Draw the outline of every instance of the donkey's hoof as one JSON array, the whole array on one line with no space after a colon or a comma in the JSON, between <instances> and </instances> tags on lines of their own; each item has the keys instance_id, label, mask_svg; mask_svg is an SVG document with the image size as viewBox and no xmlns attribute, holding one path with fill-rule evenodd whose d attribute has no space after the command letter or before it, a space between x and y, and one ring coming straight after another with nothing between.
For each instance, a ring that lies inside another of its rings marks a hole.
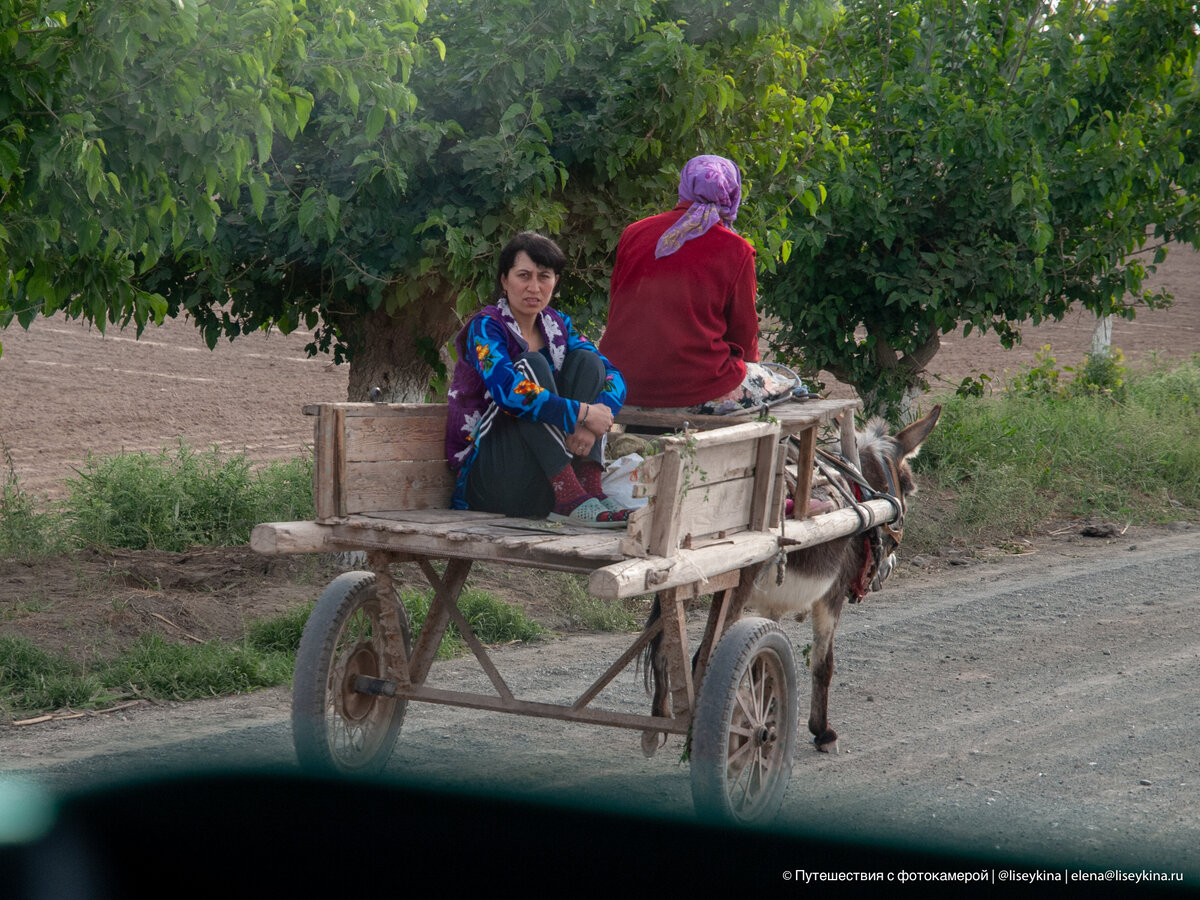
<instances>
[{"instance_id":1,"label":"donkey's hoof","mask_svg":"<svg viewBox=\"0 0 1200 900\"><path fill-rule=\"evenodd\" d=\"M820 752L826 753L839 754L838 737L834 730L829 729L814 739L815 748Z\"/></svg>"},{"instance_id":2,"label":"donkey's hoof","mask_svg":"<svg viewBox=\"0 0 1200 900\"><path fill-rule=\"evenodd\" d=\"M641 743L642 752L646 758L651 758L667 743L667 733L649 729L642 732Z\"/></svg>"}]
</instances>

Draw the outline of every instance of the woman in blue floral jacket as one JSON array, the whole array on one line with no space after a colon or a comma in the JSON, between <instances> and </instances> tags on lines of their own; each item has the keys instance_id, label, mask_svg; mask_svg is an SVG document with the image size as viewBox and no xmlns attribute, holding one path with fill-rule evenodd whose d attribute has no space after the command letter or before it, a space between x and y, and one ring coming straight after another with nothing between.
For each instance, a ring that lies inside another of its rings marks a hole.
<instances>
[{"instance_id":1,"label":"woman in blue floral jacket","mask_svg":"<svg viewBox=\"0 0 1200 900\"><path fill-rule=\"evenodd\" d=\"M450 389L446 442L447 459L458 478L452 503L456 508L485 510L513 516L554 518L592 527L622 527L628 513L606 497L601 490L602 440L626 398L623 378L587 339L576 333L568 317L549 306L567 260L554 241L533 232L521 232L502 250L497 278L498 301L477 313L461 330L455 341L458 357Z\"/></svg>"}]
</instances>

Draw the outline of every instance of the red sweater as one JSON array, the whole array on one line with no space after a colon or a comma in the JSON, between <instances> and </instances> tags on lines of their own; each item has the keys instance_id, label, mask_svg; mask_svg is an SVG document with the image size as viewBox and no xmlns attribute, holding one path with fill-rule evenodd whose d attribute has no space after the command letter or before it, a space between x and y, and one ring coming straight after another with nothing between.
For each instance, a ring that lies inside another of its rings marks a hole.
<instances>
[{"instance_id":1,"label":"red sweater","mask_svg":"<svg viewBox=\"0 0 1200 900\"><path fill-rule=\"evenodd\" d=\"M653 407L694 406L719 397L735 389L745 377L745 361L759 361L754 251L749 243L719 223L700 237L686 242L673 254L656 260L654 253L659 237L687 211L689 204L681 203L674 210L635 222L626 228L619 242L611 282L607 327L599 346L602 353L624 374L628 404Z\"/></svg>"}]
</instances>

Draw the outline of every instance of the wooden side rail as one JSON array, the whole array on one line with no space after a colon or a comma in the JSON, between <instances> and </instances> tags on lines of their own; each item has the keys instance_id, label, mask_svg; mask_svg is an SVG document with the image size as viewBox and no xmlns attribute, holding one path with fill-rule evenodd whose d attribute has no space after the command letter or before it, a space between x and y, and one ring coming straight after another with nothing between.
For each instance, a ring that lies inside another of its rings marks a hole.
<instances>
[{"instance_id":1,"label":"wooden side rail","mask_svg":"<svg viewBox=\"0 0 1200 900\"><path fill-rule=\"evenodd\" d=\"M754 422L703 432L671 436L661 440L661 451L643 462L637 492L650 499L650 504L631 515L623 548L628 555L670 557L714 537L724 537L744 531L762 532L767 529L775 474L775 457L779 439L779 424L772 422Z\"/></svg>"},{"instance_id":2,"label":"wooden side rail","mask_svg":"<svg viewBox=\"0 0 1200 900\"><path fill-rule=\"evenodd\" d=\"M317 416L314 428L314 497L317 521L357 514L393 510L448 509L455 481L445 459L445 432L447 409L445 404L330 403L305 407L305 414Z\"/></svg>"}]
</instances>

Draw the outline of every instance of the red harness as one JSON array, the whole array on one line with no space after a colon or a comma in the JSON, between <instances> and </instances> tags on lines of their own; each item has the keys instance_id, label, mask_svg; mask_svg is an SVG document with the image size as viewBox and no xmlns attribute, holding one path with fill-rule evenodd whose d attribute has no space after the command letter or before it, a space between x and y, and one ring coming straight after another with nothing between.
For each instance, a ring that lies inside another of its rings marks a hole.
<instances>
[{"instance_id":1,"label":"red harness","mask_svg":"<svg viewBox=\"0 0 1200 900\"><path fill-rule=\"evenodd\" d=\"M877 565L869 533L865 533L863 537L864 561L862 567L850 588L851 596L851 602L861 602L871 590L871 584ZM862 502L863 498L860 486L856 483L851 484L857 502Z\"/></svg>"},{"instance_id":2,"label":"red harness","mask_svg":"<svg viewBox=\"0 0 1200 900\"><path fill-rule=\"evenodd\" d=\"M878 590L889 572L886 568L878 579L876 577L880 570L880 565L886 555L883 547L881 531L886 531L893 541L892 551L900 545L904 527L893 528L891 523L886 523L863 534L863 565L850 588L849 599L851 603L861 602L871 590ZM857 502L863 502L863 494L860 486L855 482L852 486ZM898 497L899 489L897 484L894 489ZM889 481L893 474L889 472Z\"/></svg>"}]
</instances>

